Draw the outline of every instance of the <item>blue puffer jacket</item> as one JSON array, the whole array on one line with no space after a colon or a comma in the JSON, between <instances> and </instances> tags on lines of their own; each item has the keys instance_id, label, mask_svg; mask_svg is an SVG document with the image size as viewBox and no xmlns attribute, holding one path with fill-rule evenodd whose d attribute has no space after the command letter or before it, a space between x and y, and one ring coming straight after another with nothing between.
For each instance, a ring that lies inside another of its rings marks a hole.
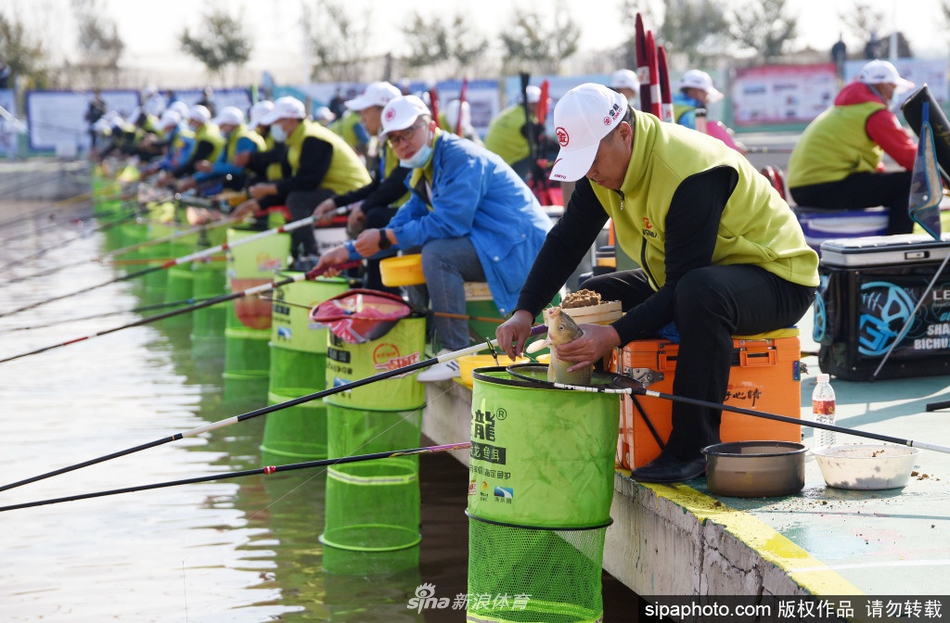
<instances>
[{"instance_id":1,"label":"blue puffer jacket","mask_svg":"<svg viewBox=\"0 0 950 623\"><path fill-rule=\"evenodd\" d=\"M502 314L507 314L513 309L522 285L551 225L550 220L527 185L500 157L473 143L448 133L437 131L433 156L424 169L415 171L406 181L411 190L422 175L431 188L425 201L418 189L399 210L386 227L393 230L401 248L420 246L431 239L469 237L477 251L496 305Z\"/></svg>"}]
</instances>

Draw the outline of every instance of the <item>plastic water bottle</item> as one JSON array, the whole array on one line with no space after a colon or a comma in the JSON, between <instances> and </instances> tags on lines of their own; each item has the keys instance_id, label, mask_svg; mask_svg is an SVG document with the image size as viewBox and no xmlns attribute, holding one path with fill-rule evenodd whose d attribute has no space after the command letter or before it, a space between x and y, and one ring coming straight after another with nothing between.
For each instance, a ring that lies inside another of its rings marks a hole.
<instances>
[{"instance_id":1,"label":"plastic water bottle","mask_svg":"<svg viewBox=\"0 0 950 623\"><path fill-rule=\"evenodd\" d=\"M813 418L815 422L831 425L835 425L835 405L836 399L834 390L830 383L830 378L828 374L821 373L817 375L817 382L812 397ZM816 432L815 448L835 445L836 432L818 428Z\"/></svg>"}]
</instances>

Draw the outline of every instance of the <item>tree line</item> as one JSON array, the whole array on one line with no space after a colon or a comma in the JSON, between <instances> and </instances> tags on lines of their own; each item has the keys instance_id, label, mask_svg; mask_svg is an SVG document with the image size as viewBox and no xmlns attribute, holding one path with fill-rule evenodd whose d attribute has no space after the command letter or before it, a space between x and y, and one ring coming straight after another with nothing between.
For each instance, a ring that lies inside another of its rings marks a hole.
<instances>
[{"instance_id":1,"label":"tree line","mask_svg":"<svg viewBox=\"0 0 950 623\"><path fill-rule=\"evenodd\" d=\"M470 19L461 13L446 15L412 12L399 28L407 52L397 57L386 53L383 58L367 56L372 33L372 12L352 13L344 0L307 0L303 13L310 78L315 81L360 81L395 78L423 70L440 77L512 75L521 72L558 74L565 62L578 54L581 32L570 18L566 0L557 0L536 8L513 7L497 33L491 36L473 29ZM747 0L728 11L719 0L615 0L627 40L596 55L601 67L585 68L593 72L635 66L634 23L639 12L680 65L699 66L724 57L746 58L754 62L771 62L792 51L800 32L799 19L786 0ZM69 0L77 31L74 53L59 71L50 66L47 44L40 33L30 31L15 10L0 11L0 59L26 89L63 86L62 75L86 87L107 87L117 84L125 45L115 20L109 17L100 0ZM206 7L198 29L183 27L176 38L181 51L203 64L210 80L224 81L240 72L253 56L252 31L241 10L220 2ZM882 31L885 16L866 0L855 0L851 8L838 16L842 31L861 42L877 42L875 52L886 57L889 40ZM940 0L941 18L950 27L950 0ZM900 55L912 56L908 42L900 36Z\"/></svg>"}]
</instances>

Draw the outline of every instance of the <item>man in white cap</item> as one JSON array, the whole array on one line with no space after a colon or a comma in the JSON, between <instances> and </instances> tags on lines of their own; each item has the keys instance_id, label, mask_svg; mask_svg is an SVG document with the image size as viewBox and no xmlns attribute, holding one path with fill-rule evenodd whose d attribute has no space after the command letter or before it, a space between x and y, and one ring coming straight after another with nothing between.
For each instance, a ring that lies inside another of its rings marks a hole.
<instances>
[{"instance_id":1,"label":"man in white cap","mask_svg":"<svg viewBox=\"0 0 950 623\"><path fill-rule=\"evenodd\" d=\"M631 107L639 109L638 105L640 86L636 73L629 69L620 69L611 74L609 87L623 95Z\"/></svg>"},{"instance_id":2,"label":"man in white cap","mask_svg":"<svg viewBox=\"0 0 950 623\"><path fill-rule=\"evenodd\" d=\"M373 181L361 188L326 199L315 208L314 215L319 221L328 222L339 207L349 206L347 228L351 236L356 236L366 228L377 229L385 226L401 205L407 202L409 193L405 181L410 172L410 168L402 167L390 144L383 139L368 155L367 165ZM375 138L382 130L381 113L386 104L393 99L401 96L400 89L387 82L370 83L360 96L345 102L346 108L359 113L362 125ZM367 259L363 279L363 287L372 289L391 290L383 285L379 270L379 258Z\"/></svg>"},{"instance_id":3,"label":"man in white cap","mask_svg":"<svg viewBox=\"0 0 950 623\"><path fill-rule=\"evenodd\" d=\"M909 191L917 145L902 128L896 116L889 108L892 96L912 88L914 84L902 78L893 64L882 60L875 60L866 64L856 81L844 87L836 97L833 106L822 113L808 125L794 148L789 161L787 181L791 195L798 205L821 209L838 210L871 207L882 205L889 207L888 234L910 233L914 226L908 212ZM886 172L882 160L883 153L887 153L904 170Z\"/></svg>"},{"instance_id":4,"label":"man in white cap","mask_svg":"<svg viewBox=\"0 0 950 623\"><path fill-rule=\"evenodd\" d=\"M714 87L712 79L708 73L694 68L684 73L680 82L680 88L678 93L674 94L673 100L674 108L674 121L679 124L697 130L696 115L696 109L705 109L711 104L721 101L724 97L722 92Z\"/></svg>"},{"instance_id":5,"label":"man in white cap","mask_svg":"<svg viewBox=\"0 0 950 623\"><path fill-rule=\"evenodd\" d=\"M625 314L610 325L582 325L583 337L557 348L558 358L574 363L571 370L597 363L618 347L637 339L648 339L674 321L680 337L674 395L720 404L727 393L734 334L755 334L794 325L810 307L818 282L818 256L808 245L793 212L746 159L717 140L630 108L623 95L589 82L567 92L554 109L554 123L561 148L551 174L553 180L578 181L563 216L550 232L529 274L511 318L497 329L499 344L511 358L521 354L534 317L558 291L593 244L608 218L613 218L617 243L641 268L591 277L583 286L600 294L603 300L620 300ZM721 411L675 401L672 407L672 434L658 459L633 471L633 478L645 482L682 482L704 475L703 447L718 442Z\"/></svg>"},{"instance_id":6,"label":"man in white cap","mask_svg":"<svg viewBox=\"0 0 950 623\"><path fill-rule=\"evenodd\" d=\"M212 123L210 111L204 105L194 105L189 109L188 120L189 127L194 134L194 145L186 160L170 171L170 178L181 179L194 174L196 170L195 165L202 160L215 160L221 152L225 144L225 139L218 126Z\"/></svg>"},{"instance_id":7,"label":"man in white cap","mask_svg":"<svg viewBox=\"0 0 950 623\"><path fill-rule=\"evenodd\" d=\"M278 158L284 175L280 180L257 183L248 189L252 199L237 207L234 215L255 214L259 216L271 207L286 206L291 222L310 217L316 205L328 197L364 186L370 182L370 176L354 151L330 130L315 122L308 120L304 104L295 98L287 96L275 100L273 110L260 120L261 124L270 126L270 135L278 146L267 152L242 154L234 160L240 167L256 160L269 164ZM317 247L312 228L299 228L292 231L292 253L295 258L317 255Z\"/></svg>"},{"instance_id":8,"label":"man in white cap","mask_svg":"<svg viewBox=\"0 0 950 623\"><path fill-rule=\"evenodd\" d=\"M226 106L220 112L211 122L218 126L225 139L225 144L216 160L202 160L195 163L196 172L190 184L179 184L179 190L186 190L197 185L206 185L213 180L221 180L224 187L232 189L243 189L246 178L244 167L236 164L235 159L238 153L256 152L265 150L265 140L255 131L248 128L245 124L243 111L234 106ZM205 192L215 193L220 190L216 188ZM231 179L225 179L229 174Z\"/></svg>"},{"instance_id":9,"label":"man in white cap","mask_svg":"<svg viewBox=\"0 0 950 623\"><path fill-rule=\"evenodd\" d=\"M450 132L483 146L485 146L472 124L471 115L471 107L469 102L458 99L454 99L448 103L445 109L439 112L439 124L442 129Z\"/></svg>"},{"instance_id":10,"label":"man in white cap","mask_svg":"<svg viewBox=\"0 0 950 623\"><path fill-rule=\"evenodd\" d=\"M540 87L528 85L524 94L520 95L517 102L501 111L490 123L484 142L486 148L502 157L505 162L509 164L522 179L526 178L531 171L529 137L540 136L544 133L544 128L538 124L537 114L541 95ZM526 95L529 119L525 114L524 95Z\"/></svg>"},{"instance_id":11,"label":"man in white cap","mask_svg":"<svg viewBox=\"0 0 950 623\"><path fill-rule=\"evenodd\" d=\"M413 169L408 185L413 191L411 198L403 205L384 229L365 229L355 241L327 252L321 258L318 267L335 265L352 258L370 257L387 248L421 248L421 258L432 311L439 313L432 322L444 353L467 347L469 343L468 323L465 319L465 281L487 282L499 312L504 315L511 310L520 287L550 225L550 220L526 184L496 155L468 141L441 130L422 100L410 94L393 99L382 111L383 133L403 166ZM459 377L457 361L449 360L431 367L419 374L419 381L439 381Z\"/></svg>"},{"instance_id":12,"label":"man in white cap","mask_svg":"<svg viewBox=\"0 0 950 623\"><path fill-rule=\"evenodd\" d=\"M164 148L165 152L162 158L156 162L152 162L142 173L143 179L156 173L170 171L184 162L194 143L194 133L183 124L183 119L178 111L169 108L165 110L158 123L158 127L163 133L163 138L154 145Z\"/></svg>"}]
</instances>

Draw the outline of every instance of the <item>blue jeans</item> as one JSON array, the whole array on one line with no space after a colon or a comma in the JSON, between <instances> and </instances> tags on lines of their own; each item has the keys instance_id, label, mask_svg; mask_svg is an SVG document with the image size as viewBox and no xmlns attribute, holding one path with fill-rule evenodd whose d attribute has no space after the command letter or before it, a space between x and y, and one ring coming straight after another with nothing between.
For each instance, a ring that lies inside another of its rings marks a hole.
<instances>
[{"instance_id":1,"label":"blue jeans","mask_svg":"<svg viewBox=\"0 0 950 623\"><path fill-rule=\"evenodd\" d=\"M466 314L466 306L464 286L465 281L482 282L486 280L485 274L473 244L468 237L431 240L424 244L421 251L422 257L422 265L432 311L461 315ZM458 350L469 346L470 342L467 320L435 316L433 320L437 337L443 349Z\"/></svg>"}]
</instances>

